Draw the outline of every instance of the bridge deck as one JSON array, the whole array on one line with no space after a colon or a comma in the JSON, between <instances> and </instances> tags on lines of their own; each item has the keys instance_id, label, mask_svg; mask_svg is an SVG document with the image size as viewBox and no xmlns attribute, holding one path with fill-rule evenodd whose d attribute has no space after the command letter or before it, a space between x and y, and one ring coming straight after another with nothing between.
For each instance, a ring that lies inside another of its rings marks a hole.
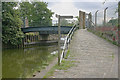
<instances>
[{"instance_id":1,"label":"bridge deck","mask_svg":"<svg viewBox=\"0 0 120 80\"><path fill-rule=\"evenodd\" d=\"M108 42L103 39L98 37L95 35L91 33L86 30L80 30L76 31L73 37L73 39L70 46L70 57L66 60L70 60L75 61L76 66L70 68L66 71L62 70L55 71L54 76L50 76L52 77L59 78L117 78L118 76L118 66L117 62L118 51L118 47Z\"/></svg>"},{"instance_id":2,"label":"bridge deck","mask_svg":"<svg viewBox=\"0 0 120 80\"><path fill-rule=\"evenodd\" d=\"M31 27L21 28L24 33L35 32L39 32L39 34L58 34L58 26L41 26L39 27ZM73 27L71 26L61 26L61 34L68 34L69 30Z\"/></svg>"}]
</instances>

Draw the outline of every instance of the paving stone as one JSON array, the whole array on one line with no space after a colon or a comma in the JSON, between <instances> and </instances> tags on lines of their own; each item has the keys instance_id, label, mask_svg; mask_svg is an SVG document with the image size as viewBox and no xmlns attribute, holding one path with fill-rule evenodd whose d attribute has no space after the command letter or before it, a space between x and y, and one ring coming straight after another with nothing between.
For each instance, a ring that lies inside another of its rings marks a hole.
<instances>
[{"instance_id":1,"label":"paving stone","mask_svg":"<svg viewBox=\"0 0 120 80\"><path fill-rule=\"evenodd\" d=\"M81 30L77 30L74 35L70 44L70 57L67 59L65 60L75 61L77 61L73 63L77 65L70 68L66 71L62 70L60 71L54 72L54 77L57 78L118 78L118 58L118 47L112 44L97 36L92 33L91 33L84 29L79 29Z\"/></svg>"}]
</instances>

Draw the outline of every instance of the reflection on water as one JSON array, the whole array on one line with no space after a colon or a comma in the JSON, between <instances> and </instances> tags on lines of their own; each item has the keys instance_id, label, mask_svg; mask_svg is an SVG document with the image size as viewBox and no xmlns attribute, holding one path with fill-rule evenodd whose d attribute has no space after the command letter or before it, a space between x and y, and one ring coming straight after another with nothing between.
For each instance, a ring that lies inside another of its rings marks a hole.
<instances>
[{"instance_id":1,"label":"reflection on water","mask_svg":"<svg viewBox=\"0 0 120 80\"><path fill-rule=\"evenodd\" d=\"M23 49L15 49L3 50L2 53L3 54L2 57L3 61L2 66L2 77L5 78L24 78L28 76L32 75L35 70L40 70L42 68L43 64L45 64L49 59L51 55L52 57L52 53L56 53L55 52L53 52L57 50L57 46L55 45L53 46L39 46Z\"/></svg>"}]
</instances>

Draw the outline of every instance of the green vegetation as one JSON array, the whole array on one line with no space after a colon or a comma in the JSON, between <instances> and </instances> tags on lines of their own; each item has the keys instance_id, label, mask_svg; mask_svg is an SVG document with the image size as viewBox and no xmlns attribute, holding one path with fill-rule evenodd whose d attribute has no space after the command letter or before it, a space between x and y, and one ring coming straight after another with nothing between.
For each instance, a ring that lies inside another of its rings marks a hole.
<instances>
[{"instance_id":1,"label":"green vegetation","mask_svg":"<svg viewBox=\"0 0 120 80\"><path fill-rule=\"evenodd\" d=\"M28 43L32 42L28 39L27 42Z\"/></svg>"},{"instance_id":2,"label":"green vegetation","mask_svg":"<svg viewBox=\"0 0 120 80\"><path fill-rule=\"evenodd\" d=\"M34 36L35 35L39 35L39 32L31 32L24 34L26 35L30 35Z\"/></svg>"},{"instance_id":3,"label":"green vegetation","mask_svg":"<svg viewBox=\"0 0 120 80\"><path fill-rule=\"evenodd\" d=\"M37 72L37 71L41 71L41 70L46 68L57 56L59 54L57 53L53 55L49 55L47 61L44 61L42 65L42 67L40 67L34 70L34 71L31 75L27 76L28 78L31 77L33 77L31 76Z\"/></svg>"},{"instance_id":4,"label":"green vegetation","mask_svg":"<svg viewBox=\"0 0 120 80\"><path fill-rule=\"evenodd\" d=\"M114 53L112 53L109 57L113 58L111 59L114 60L114 56L115 58Z\"/></svg>"},{"instance_id":5,"label":"green vegetation","mask_svg":"<svg viewBox=\"0 0 120 80\"><path fill-rule=\"evenodd\" d=\"M75 61L69 61L63 60L60 66L57 66L57 69L60 70L66 70L71 67L74 66L73 62Z\"/></svg>"},{"instance_id":6,"label":"green vegetation","mask_svg":"<svg viewBox=\"0 0 120 80\"><path fill-rule=\"evenodd\" d=\"M79 16L74 17L78 19L78 21L80 21L80 20Z\"/></svg>"},{"instance_id":7,"label":"green vegetation","mask_svg":"<svg viewBox=\"0 0 120 80\"><path fill-rule=\"evenodd\" d=\"M118 18L117 19L113 19L109 20L109 22L105 24L108 26L118 26Z\"/></svg>"},{"instance_id":8,"label":"green vegetation","mask_svg":"<svg viewBox=\"0 0 120 80\"><path fill-rule=\"evenodd\" d=\"M52 77L55 70L66 70L73 66L76 66L74 65L76 64L72 63L76 61L72 61L62 60L61 64L60 65L59 67L58 64L54 65L50 70L51 71L46 72L48 73L42 78L49 78L51 75ZM66 55L65 58L66 59L67 59L70 52L69 50L68 50ZM65 72L66 72L67 71L65 71Z\"/></svg>"},{"instance_id":9,"label":"green vegetation","mask_svg":"<svg viewBox=\"0 0 120 80\"><path fill-rule=\"evenodd\" d=\"M3 44L12 45L17 46L15 45L21 44L22 40L22 39L24 36L22 32L21 33L22 20L20 19L19 12L20 14L19 10L14 9L15 6L16 8L17 4L18 3L12 2L3 2L2 5L2 40Z\"/></svg>"},{"instance_id":10,"label":"green vegetation","mask_svg":"<svg viewBox=\"0 0 120 80\"><path fill-rule=\"evenodd\" d=\"M56 65L51 68L49 72L47 72L47 74L42 78L48 78L53 75L54 72L58 65L57 63Z\"/></svg>"},{"instance_id":11,"label":"green vegetation","mask_svg":"<svg viewBox=\"0 0 120 80\"><path fill-rule=\"evenodd\" d=\"M113 55L115 54L112 54L112 58L113 60L115 56Z\"/></svg>"},{"instance_id":12,"label":"green vegetation","mask_svg":"<svg viewBox=\"0 0 120 80\"><path fill-rule=\"evenodd\" d=\"M120 46L116 41L112 41L103 36L104 33L96 32L92 31L88 29L87 28L88 31L93 33L94 34L98 36L111 43L115 45Z\"/></svg>"},{"instance_id":13,"label":"green vegetation","mask_svg":"<svg viewBox=\"0 0 120 80\"><path fill-rule=\"evenodd\" d=\"M24 38L24 34L22 33L21 28L24 24L25 17L26 18L28 19L29 26L39 26L52 25L52 19L51 19L53 12L47 8L47 3L43 2L30 2L32 3L26 2L2 2L2 41L3 45L12 46L16 46L22 44L22 39Z\"/></svg>"},{"instance_id":14,"label":"green vegetation","mask_svg":"<svg viewBox=\"0 0 120 80\"><path fill-rule=\"evenodd\" d=\"M66 70L71 67L75 65L75 64L72 63L75 61L68 61L64 60L62 61L60 66L57 65L59 64L57 64L50 69L50 71L42 78L50 78L48 77L53 76L54 71L57 70Z\"/></svg>"},{"instance_id":15,"label":"green vegetation","mask_svg":"<svg viewBox=\"0 0 120 80\"><path fill-rule=\"evenodd\" d=\"M65 54L65 59L67 59L69 55L70 51L71 50L68 50L66 56Z\"/></svg>"},{"instance_id":16,"label":"green vegetation","mask_svg":"<svg viewBox=\"0 0 120 80\"><path fill-rule=\"evenodd\" d=\"M27 2L23 2L21 3L20 4L21 18L24 20L27 16L27 18L29 21L29 26L46 26L44 25L51 26L52 24L52 19L51 19L53 12L50 12L52 11L47 8L47 3L45 2L33 2L31 3Z\"/></svg>"}]
</instances>

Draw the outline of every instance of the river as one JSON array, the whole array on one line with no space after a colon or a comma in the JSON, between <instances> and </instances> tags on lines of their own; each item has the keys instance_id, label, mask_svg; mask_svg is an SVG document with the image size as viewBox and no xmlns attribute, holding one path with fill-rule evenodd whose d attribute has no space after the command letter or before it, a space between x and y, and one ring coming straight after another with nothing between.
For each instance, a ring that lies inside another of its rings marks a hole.
<instances>
[{"instance_id":1,"label":"river","mask_svg":"<svg viewBox=\"0 0 120 80\"><path fill-rule=\"evenodd\" d=\"M43 45L33 46L28 48L22 49L7 49L2 51L2 77L5 78L21 78L32 77L33 73L37 71L39 71L49 64L49 61L56 56L55 53L57 53L57 44L54 44L50 45Z\"/></svg>"}]
</instances>

